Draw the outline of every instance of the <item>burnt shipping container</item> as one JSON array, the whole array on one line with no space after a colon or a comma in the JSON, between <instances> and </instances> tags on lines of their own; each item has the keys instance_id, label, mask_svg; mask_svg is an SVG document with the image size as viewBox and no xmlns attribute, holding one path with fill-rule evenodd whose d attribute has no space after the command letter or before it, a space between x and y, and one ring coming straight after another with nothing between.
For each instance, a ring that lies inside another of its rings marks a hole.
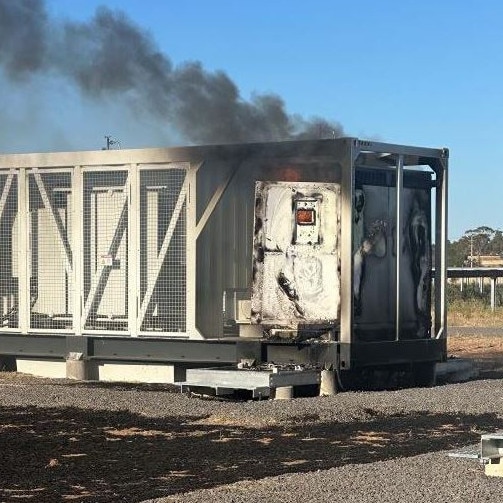
<instances>
[{"instance_id":1,"label":"burnt shipping container","mask_svg":"<svg viewBox=\"0 0 503 503\"><path fill-rule=\"evenodd\" d=\"M447 217L447 150L394 145L348 138L325 140L195 147L0 155L0 355L17 359L65 361L76 356L82 362L145 362L180 366L234 363L247 356L263 362L307 364L340 371L377 366L415 366L428 369L446 356L445 251Z\"/></svg>"}]
</instances>

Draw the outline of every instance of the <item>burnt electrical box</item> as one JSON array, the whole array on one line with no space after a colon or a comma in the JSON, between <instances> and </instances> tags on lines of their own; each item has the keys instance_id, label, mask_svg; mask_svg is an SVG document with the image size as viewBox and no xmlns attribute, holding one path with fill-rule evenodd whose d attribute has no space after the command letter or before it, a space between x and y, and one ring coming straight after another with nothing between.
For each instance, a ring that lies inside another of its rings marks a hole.
<instances>
[{"instance_id":1,"label":"burnt electrical box","mask_svg":"<svg viewBox=\"0 0 503 503\"><path fill-rule=\"evenodd\" d=\"M339 243L340 239L340 184L297 182L258 182L256 183L252 296L251 303L251 319L254 323L274 327L295 328L297 324L334 326L338 322L340 307Z\"/></svg>"}]
</instances>

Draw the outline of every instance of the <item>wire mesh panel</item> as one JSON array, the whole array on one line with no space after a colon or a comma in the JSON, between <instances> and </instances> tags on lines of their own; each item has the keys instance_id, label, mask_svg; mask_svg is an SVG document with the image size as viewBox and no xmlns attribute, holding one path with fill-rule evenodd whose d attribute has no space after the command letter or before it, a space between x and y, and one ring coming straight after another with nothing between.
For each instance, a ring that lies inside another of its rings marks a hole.
<instances>
[{"instance_id":1,"label":"wire mesh panel","mask_svg":"<svg viewBox=\"0 0 503 503\"><path fill-rule=\"evenodd\" d=\"M1 321L0 328L7 330L19 327L18 306L19 306L18 257L18 217L17 175L13 173L0 175L0 292L0 305Z\"/></svg>"},{"instance_id":2,"label":"wire mesh panel","mask_svg":"<svg viewBox=\"0 0 503 503\"><path fill-rule=\"evenodd\" d=\"M128 307L127 288L128 268L127 257L128 235L128 172L116 171L85 172L83 200L84 210L83 219L83 253L84 257L83 278L84 293L83 322L85 330L127 331L128 327Z\"/></svg>"},{"instance_id":3,"label":"wire mesh panel","mask_svg":"<svg viewBox=\"0 0 503 503\"><path fill-rule=\"evenodd\" d=\"M186 210L186 202L187 186L185 169L174 168L162 170L145 169L140 171L140 297L139 324L141 332L186 333L186 313L187 309L186 294L187 281L186 274L186 233L187 229Z\"/></svg>"},{"instance_id":4,"label":"wire mesh panel","mask_svg":"<svg viewBox=\"0 0 503 503\"><path fill-rule=\"evenodd\" d=\"M72 212L71 173L43 173L36 171L28 173L29 187L29 223L30 249L29 260L30 282L30 329L72 329L73 263L71 244L71 222Z\"/></svg>"}]
</instances>

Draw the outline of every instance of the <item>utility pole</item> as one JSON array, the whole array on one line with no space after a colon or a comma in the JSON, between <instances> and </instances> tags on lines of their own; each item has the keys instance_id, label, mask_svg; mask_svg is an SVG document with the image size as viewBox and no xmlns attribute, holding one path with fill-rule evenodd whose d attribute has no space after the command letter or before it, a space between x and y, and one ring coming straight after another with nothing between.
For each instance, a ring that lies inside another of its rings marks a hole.
<instances>
[{"instance_id":1,"label":"utility pole","mask_svg":"<svg viewBox=\"0 0 503 503\"><path fill-rule=\"evenodd\" d=\"M473 268L473 234L471 234L470 239L470 267Z\"/></svg>"}]
</instances>

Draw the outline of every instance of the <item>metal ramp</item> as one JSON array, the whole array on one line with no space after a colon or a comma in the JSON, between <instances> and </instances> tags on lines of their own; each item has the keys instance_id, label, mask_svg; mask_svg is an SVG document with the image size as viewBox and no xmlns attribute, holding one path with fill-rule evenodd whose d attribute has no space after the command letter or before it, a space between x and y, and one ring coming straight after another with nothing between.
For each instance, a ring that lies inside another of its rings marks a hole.
<instances>
[{"instance_id":1,"label":"metal ramp","mask_svg":"<svg viewBox=\"0 0 503 503\"><path fill-rule=\"evenodd\" d=\"M480 460L480 444L472 444L472 445L461 447L448 452L447 455L452 458L456 458L471 459Z\"/></svg>"},{"instance_id":2,"label":"metal ramp","mask_svg":"<svg viewBox=\"0 0 503 503\"><path fill-rule=\"evenodd\" d=\"M275 367L265 369L226 367L224 368L209 368L187 369L185 381L176 383L180 386L182 392L191 391L199 392L205 389L212 389L217 396L231 395L238 390L247 390L252 392L253 398L268 398L279 388L293 388L297 386L312 385L320 385L320 370L298 368L290 369Z\"/></svg>"}]
</instances>

